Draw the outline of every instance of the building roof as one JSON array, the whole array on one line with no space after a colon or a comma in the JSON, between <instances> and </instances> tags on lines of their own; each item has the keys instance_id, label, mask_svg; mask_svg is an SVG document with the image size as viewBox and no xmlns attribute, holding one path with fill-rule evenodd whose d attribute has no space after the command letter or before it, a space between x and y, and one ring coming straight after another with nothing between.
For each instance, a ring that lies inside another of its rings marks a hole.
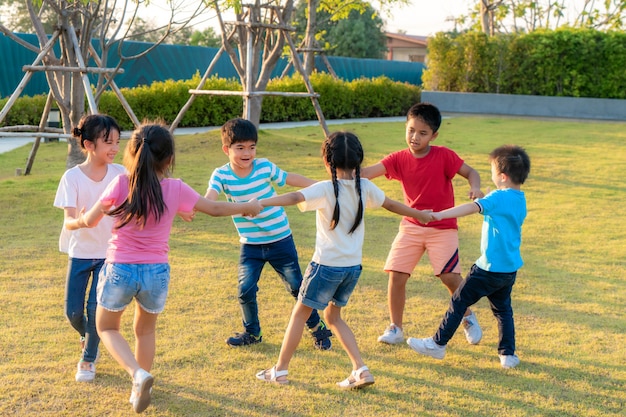
<instances>
[{"instance_id":1,"label":"building roof","mask_svg":"<svg viewBox=\"0 0 626 417\"><path fill-rule=\"evenodd\" d=\"M427 47L427 36L410 35L406 34L386 32L385 35L390 38L415 44L416 46L420 46Z\"/></svg>"}]
</instances>

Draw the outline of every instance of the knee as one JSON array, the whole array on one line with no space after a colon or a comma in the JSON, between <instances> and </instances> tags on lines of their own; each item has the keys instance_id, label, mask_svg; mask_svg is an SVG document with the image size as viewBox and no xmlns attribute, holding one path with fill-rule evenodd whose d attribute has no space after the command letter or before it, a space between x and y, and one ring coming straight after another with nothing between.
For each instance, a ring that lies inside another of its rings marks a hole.
<instances>
[{"instance_id":1,"label":"knee","mask_svg":"<svg viewBox=\"0 0 626 417\"><path fill-rule=\"evenodd\" d=\"M244 303L256 300L256 295L259 287L255 283L251 283L247 284L243 283L238 286L238 298L240 303Z\"/></svg>"},{"instance_id":2,"label":"knee","mask_svg":"<svg viewBox=\"0 0 626 417\"><path fill-rule=\"evenodd\" d=\"M82 311L70 310L66 310L65 315L69 322L75 327L81 325L84 319L84 315Z\"/></svg>"}]
</instances>

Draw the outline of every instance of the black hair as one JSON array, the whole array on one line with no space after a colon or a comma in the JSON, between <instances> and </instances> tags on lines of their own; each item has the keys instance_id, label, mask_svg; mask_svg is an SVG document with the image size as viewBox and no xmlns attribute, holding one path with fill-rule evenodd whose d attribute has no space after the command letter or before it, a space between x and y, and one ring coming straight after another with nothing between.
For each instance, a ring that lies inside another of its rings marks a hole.
<instances>
[{"instance_id":1,"label":"black hair","mask_svg":"<svg viewBox=\"0 0 626 417\"><path fill-rule=\"evenodd\" d=\"M503 145L492 151L489 155L490 159L495 165L497 172L505 174L509 177L514 184L523 184L529 175L531 165L529 156L523 148L516 145Z\"/></svg>"},{"instance_id":2,"label":"black hair","mask_svg":"<svg viewBox=\"0 0 626 417\"><path fill-rule=\"evenodd\" d=\"M235 143L252 141L257 144L258 138L258 133L255 125L251 122L245 119L239 118L235 118L226 122L221 128L221 134L222 144L229 147Z\"/></svg>"},{"instance_id":3,"label":"black hair","mask_svg":"<svg viewBox=\"0 0 626 417\"><path fill-rule=\"evenodd\" d=\"M337 178L337 168L350 172L355 171L355 177L356 191L358 195L359 205L354 224L348 233L353 233L362 221L364 208L361 193L361 188L360 167L364 157L363 148L358 138L355 134L348 132L334 132L327 137L322 146L322 156L324 160L330 168L336 202L330 228L331 231L337 226L340 216L340 210L338 198L339 190L339 184Z\"/></svg>"},{"instance_id":4,"label":"black hair","mask_svg":"<svg viewBox=\"0 0 626 417\"><path fill-rule=\"evenodd\" d=\"M77 125L72 132L73 136L78 139L81 149L86 150L84 143L86 141L93 142L96 146L97 139L102 136L105 142L109 142L109 137L111 130L116 130L119 134L121 131L120 127L114 118L110 116L102 114L90 114L82 117Z\"/></svg>"},{"instance_id":5,"label":"black hair","mask_svg":"<svg viewBox=\"0 0 626 417\"><path fill-rule=\"evenodd\" d=\"M432 104L425 102L414 104L408 111L407 114L407 121L414 118L420 119L425 123L432 129L433 133L436 133L441 126L442 118L441 114L438 108Z\"/></svg>"},{"instance_id":6,"label":"black hair","mask_svg":"<svg viewBox=\"0 0 626 417\"><path fill-rule=\"evenodd\" d=\"M107 214L114 216L120 216L116 228L122 227L130 222L133 218L141 227L145 226L147 218L151 214L158 222L165 209L159 175L168 176L174 165L174 139L165 125L152 122L143 122L133 133L126 147L124 157L124 163L129 173L129 192L125 201Z\"/></svg>"}]
</instances>

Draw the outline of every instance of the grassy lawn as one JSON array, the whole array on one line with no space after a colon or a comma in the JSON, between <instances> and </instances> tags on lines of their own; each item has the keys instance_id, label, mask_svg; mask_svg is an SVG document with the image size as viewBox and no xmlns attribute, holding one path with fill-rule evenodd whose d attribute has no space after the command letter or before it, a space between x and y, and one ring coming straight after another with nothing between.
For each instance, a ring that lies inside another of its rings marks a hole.
<instances>
[{"instance_id":1,"label":"grassy lawn","mask_svg":"<svg viewBox=\"0 0 626 417\"><path fill-rule=\"evenodd\" d=\"M626 216L624 169L626 158L626 123L612 123L469 117L446 118L436 143L453 149L482 175L483 189L491 184L487 154L500 144L513 143L526 147L532 162L530 178L523 187L529 204L522 249L525 262L512 293L520 366L512 370L501 369L497 354L497 326L485 299L473 307L485 332L480 345L468 346L461 330L450 342L443 362L417 355L407 345L387 346L375 341L389 322L386 304L387 275L381 270L400 218L381 209L367 212L363 273L344 315L355 334L364 358L376 378L376 384L364 391L342 392L334 384L349 375L350 361L336 340L330 352L317 352L306 335L291 363L288 387L257 382L254 373L275 363L293 303L269 265L261 277L259 298L263 343L243 349L230 349L223 341L242 326L236 294L236 269L239 247L232 220L198 215L192 224L176 219L170 241L171 289L166 308L158 322L153 401L145 416L619 416L626 410ZM30 176L14 177L15 168L24 167L30 146L0 155L0 222L2 229L0 248L0 415L74 416L131 415L130 379L107 352L103 352L94 384L76 384L74 374L79 355L79 338L62 314L67 256L58 252L58 234L62 224L62 211L51 206L58 182L65 168L65 143L42 143ZM319 127L261 131L257 157L267 157L285 169L319 179L326 179L320 156L321 131ZM432 336L448 304L447 292L423 259L408 283L404 335L419 337ZM226 162L217 132L178 138L175 174L203 194L212 169ZM405 147L403 123L360 123L340 127L354 132L363 140L367 164L375 163L386 154ZM290 207L288 213L303 269L311 258L314 242L315 216ZM481 216L459 219L462 265L464 273L479 254ZM381 178L374 180L392 198L401 199L400 184ZM455 180L457 203L466 202L467 184L462 178ZM123 330L131 340L132 311L124 315Z\"/></svg>"}]
</instances>

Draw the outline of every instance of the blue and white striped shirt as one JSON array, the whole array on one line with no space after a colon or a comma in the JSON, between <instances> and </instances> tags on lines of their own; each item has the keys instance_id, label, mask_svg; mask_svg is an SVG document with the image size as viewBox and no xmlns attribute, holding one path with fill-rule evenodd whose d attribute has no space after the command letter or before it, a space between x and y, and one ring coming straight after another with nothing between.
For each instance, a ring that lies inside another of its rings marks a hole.
<instances>
[{"instance_id":1,"label":"blue and white striped shirt","mask_svg":"<svg viewBox=\"0 0 626 417\"><path fill-rule=\"evenodd\" d=\"M219 194L223 192L229 202L246 202L254 198L259 199L272 197L277 195L272 183L281 187L286 184L287 173L265 158L254 159L252 170L248 176L243 178L238 176L233 172L228 163L214 170L208 184L209 190L214 190ZM289 223L283 206L265 207L255 218L244 217L240 215L232 215L233 220L240 237L240 242L246 244L265 244L275 242L291 235Z\"/></svg>"}]
</instances>

